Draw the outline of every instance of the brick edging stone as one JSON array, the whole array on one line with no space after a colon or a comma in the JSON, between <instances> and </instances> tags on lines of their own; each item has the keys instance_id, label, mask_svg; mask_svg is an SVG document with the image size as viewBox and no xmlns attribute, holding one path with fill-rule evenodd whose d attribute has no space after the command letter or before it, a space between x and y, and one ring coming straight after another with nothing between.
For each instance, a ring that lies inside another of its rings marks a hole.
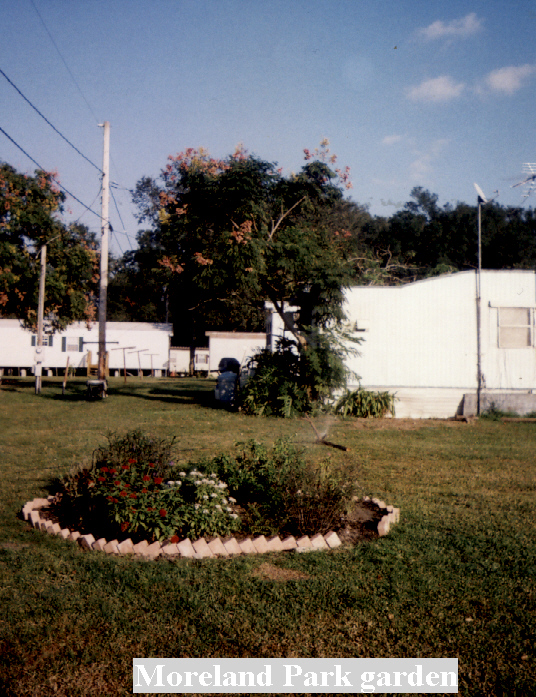
<instances>
[{"instance_id":1,"label":"brick edging stone","mask_svg":"<svg viewBox=\"0 0 536 697\"><path fill-rule=\"evenodd\" d=\"M147 559L166 558L190 558L197 559L236 556L246 554L258 554L281 551L293 551L298 553L333 549L342 546L342 542L336 532L331 531L324 535L304 536L298 539L291 536L282 539L278 536L268 538L261 536L239 540L233 537L223 538L201 538L192 542L188 537L176 543L166 542L149 542L145 540L135 544L129 538L121 542L117 540L108 541L103 538L95 539L92 534L85 534L67 529L41 515L41 511L48 508L55 497L50 496L46 498L36 498L26 503L22 509L23 518L35 528L77 543L82 549L100 551L110 554L122 555L133 554ZM400 522L400 509L386 504L382 500L365 496L362 501L375 504L379 510L385 511L378 523L378 533L380 537L387 535L391 525Z\"/></svg>"}]
</instances>

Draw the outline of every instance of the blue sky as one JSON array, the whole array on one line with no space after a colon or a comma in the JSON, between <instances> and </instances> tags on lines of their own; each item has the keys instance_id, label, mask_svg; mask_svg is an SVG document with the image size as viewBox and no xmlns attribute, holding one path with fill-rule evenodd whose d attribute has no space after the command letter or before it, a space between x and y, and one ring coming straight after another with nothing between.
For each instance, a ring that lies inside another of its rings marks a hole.
<instances>
[{"instance_id":1,"label":"blue sky","mask_svg":"<svg viewBox=\"0 0 536 697\"><path fill-rule=\"evenodd\" d=\"M170 155L190 147L206 147L213 156L226 156L241 142L250 152L279 165L287 175L303 166L303 148L313 149L326 137L341 166L351 167L353 188L348 195L377 215L390 216L408 200L413 186L422 186L439 195L439 202L476 201L475 180L489 196L498 188L503 205L534 205L536 195L523 199L523 187L510 188L522 178L522 163L535 162L536 100L536 6L532 0L449 1L417 0L134 0L4 0L0 5L0 68L36 108L93 163L102 166L102 129L97 125L107 119L111 125L111 175L119 214L111 203L112 250L117 254L133 245L138 227L128 192L143 175L157 176ZM45 169L58 170L60 183L86 204L100 210L98 172L55 133L0 74L0 127ZM0 132L0 159L30 173L36 167ZM69 198L67 219L77 219L98 231L99 220Z\"/></svg>"}]
</instances>

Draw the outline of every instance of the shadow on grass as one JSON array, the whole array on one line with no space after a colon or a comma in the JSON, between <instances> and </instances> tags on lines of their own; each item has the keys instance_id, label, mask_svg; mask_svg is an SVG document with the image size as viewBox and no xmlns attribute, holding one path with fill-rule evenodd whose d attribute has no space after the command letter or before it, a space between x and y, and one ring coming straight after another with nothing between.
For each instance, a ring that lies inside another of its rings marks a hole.
<instances>
[{"instance_id":1,"label":"shadow on grass","mask_svg":"<svg viewBox=\"0 0 536 697\"><path fill-rule=\"evenodd\" d=\"M171 405L197 405L208 409L219 410L227 408L216 402L214 395L215 381L192 378L163 379L162 384L156 379L147 379L143 380L132 377L126 384L122 379L112 378L108 384L108 399L115 399L125 397L132 397L152 402L156 401ZM62 386L63 380L60 376L42 380L42 391L38 398L56 401L73 402L90 402L102 400L87 398L86 377L77 377L69 380L63 393ZM4 378L1 389L28 394L35 390L35 378Z\"/></svg>"},{"instance_id":2,"label":"shadow on grass","mask_svg":"<svg viewBox=\"0 0 536 697\"><path fill-rule=\"evenodd\" d=\"M114 399L126 397L132 397L152 402L156 401L172 405L196 405L209 409L219 410L224 408L214 398L214 385L213 381L205 383L197 380L179 380L160 385L154 382L142 381L134 382L135 378L127 383L116 381L108 383L108 399ZM68 383L64 395L61 380L43 382L40 398L57 401L76 402L86 401L90 403L102 400L88 398L85 381L80 379ZM17 381L16 386L11 386L5 389L16 390L23 389L26 394L28 388L34 389L34 383Z\"/></svg>"}]
</instances>

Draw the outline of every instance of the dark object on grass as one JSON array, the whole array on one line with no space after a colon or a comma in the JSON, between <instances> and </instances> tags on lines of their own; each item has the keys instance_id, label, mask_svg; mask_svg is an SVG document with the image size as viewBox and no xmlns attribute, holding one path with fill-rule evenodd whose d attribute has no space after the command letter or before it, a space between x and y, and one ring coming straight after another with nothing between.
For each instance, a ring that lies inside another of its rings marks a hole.
<instances>
[{"instance_id":1,"label":"dark object on grass","mask_svg":"<svg viewBox=\"0 0 536 697\"><path fill-rule=\"evenodd\" d=\"M86 398L89 400L102 399L107 397L107 384L106 380L88 380L86 383L87 390L86 394Z\"/></svg>"}]
</instances>

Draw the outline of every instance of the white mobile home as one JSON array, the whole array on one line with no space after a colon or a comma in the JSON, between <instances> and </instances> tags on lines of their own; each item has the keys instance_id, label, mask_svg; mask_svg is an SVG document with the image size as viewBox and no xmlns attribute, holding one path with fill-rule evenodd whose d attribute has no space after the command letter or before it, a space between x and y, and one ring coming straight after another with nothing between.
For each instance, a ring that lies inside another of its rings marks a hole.
<instances>
[{"instance_id":1,"label":"white mobile home","mask_svg":"<svg viewBox=\"0 0 536 697\"><path fill-rule=\"evenodd\" d=\"M106 327L106 337L110 373L122 371L125 365L127 370L136 372L140 369L147 374L152 371L158 375L168 371L170 339L173 332L171 324L118 322L107 322ZM93 324L89 329L85 322L75 322L67 327L64 331L44 336L43 357L43 369L51 371L64 371L68 357L70 368L87 371L88 360L95 364L98 351L98 324ZM36 362L36 334L23 328L20 321L15 319L0 319L0 369L7 370L33 372Z\"/></svg>"},{"instance_id":2,"label":"white mobile home","mask_svg":"<svg viewBox=\"0 0 536 697\"><path fill-rule=\"evenodd\" d=\"M462 413L468 415L476 413L478 400L482 411L493 405L523 414L536 411L536 273L528 270L486 270L481 272L480 296L481 320L477 323L477 273L472 271L444 275L396 287L376 286L355 286L346 291L345 312L362 344L358 346L359 355L349 356L347 366L360 378L350 382L349 388L354 389L359 385L368 390L396 393L396 416L410 418L448 418ZM267 331L270 337L283 335L283 324L277 313L268 311Z\"/></svg>"},{"instance_id":3,"label":"white mobile home","mask_svg":"<svg viewBox=\"0 0 536 697\"><path fill-rule=\"evenodd\" d=\"M361 385L367 389L395 392L397 397L396 414L400 417L449 417L462 413L475 413L478 395L483 410L493 404L523 413L536 410L536 341L535 337L536 277L534 271L514 270L486 271L481 272L481 321L477 322L477 273L470 271L440 276L397 287L353 287L347 291L346 314L364 341L359 348L360 355L351 358L347 365L361 377Z\"/></svg>"},{"instance_id":4,"label":"white mobile home","mask_svg":"<svg viewBox=\"0 0 536 697\"><path fill-rule=\"evenodd\" d=\"M241 367L245 366L249 358L254 356L257 352L266 347L267 339L267 333L230 332L208 331L205 333L209 340L209 372L218 372L221 368L225 359L235 359Z\"/></svg>"}]
</instances>

